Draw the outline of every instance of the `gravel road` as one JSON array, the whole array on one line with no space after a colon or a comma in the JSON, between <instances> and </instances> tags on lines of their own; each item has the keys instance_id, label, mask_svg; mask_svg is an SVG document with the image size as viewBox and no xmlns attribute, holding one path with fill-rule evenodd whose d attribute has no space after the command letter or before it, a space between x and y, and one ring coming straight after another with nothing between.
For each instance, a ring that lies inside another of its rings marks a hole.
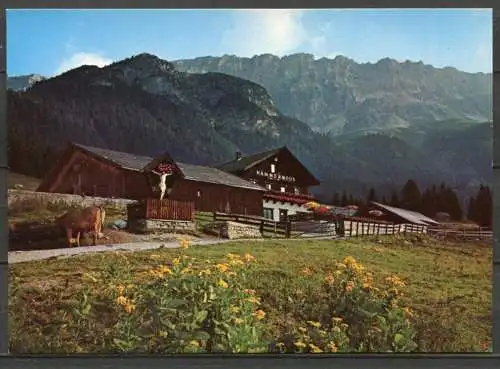
<instances>
[{"instance_id":1,"label":"gravel road","mask_svg":"<svg viewBox=\"0 0 500 369\"><path fill-rule=\"evenodd\" d=\"M58 249L40 250L18 251L12 251L8 253L8 263L10 264L54 258L64 258L84 254L101 252L122 251L138 251L165 248L179 248L179 242L172 240L174 241L158 242L139 242L115 244L93 246L77 247ZM229 240L205 239L193 240L191 245L211 245L229 242Z\"/></svg>"}]
</instances>

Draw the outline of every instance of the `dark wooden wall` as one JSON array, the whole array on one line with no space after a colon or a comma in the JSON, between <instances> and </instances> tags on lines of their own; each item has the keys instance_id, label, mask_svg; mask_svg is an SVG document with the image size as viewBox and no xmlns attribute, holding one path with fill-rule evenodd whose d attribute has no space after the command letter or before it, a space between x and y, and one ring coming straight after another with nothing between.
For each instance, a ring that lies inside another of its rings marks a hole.
<instances>
[{"instance_id":1,"label":"dark wooden wall","mask_svg":"<svg viewBox=\"0 0 500 369\"><path fill-rule=\"evenodd\" d=\"M216 184L198 182L182 179L178 179L173 186L169 198L182 201L194 201L196 210L211 212L215 211L220 212L227 212L235 214L262 216L263 192L259 191L239 188ZM196 193L200 191L200 196Z\"/></svg>"},{"instance_id":2,"label":"dark wooden wall","mask_svg":"<svg viewBox=\"0 0 500 369\"><path fill-rule=\"evenodd\" d=\"M48 192L65 193L93 196L138 199L150 196L151 189L144 175L137 172L121 169L97 159L80 151L76 150L69 156L67 161L61 165L52 182L44 186L43 190Z\"/></svg>"},{"instance_id":3,"label":"dark wooden wall","mask_svg":"<svg viewBox=\"0 0 500 369\"><path fill-rule=\"evenodd\" d=\"M248 170L247 172L241 173L241 176L247 180L252 179L256 180L258 184L265 188L267 183L271 183L273 189L271 190L280 191L280 187L285 187L285 192L293 194L294 192L294 188L297 187L302 194L310 194L309 186L313 185L312 180L300 163L295 160L287 151L281 151L275 156L271 157ZM276 173L286 176L291 176L295 177L296 181L292 182L276 180L256 175L257 170L261 170L270 173L270 168L271 164L276 164ZM276 163L274 160L277 155L278 160Z\"/></svg>"}]
</instances>

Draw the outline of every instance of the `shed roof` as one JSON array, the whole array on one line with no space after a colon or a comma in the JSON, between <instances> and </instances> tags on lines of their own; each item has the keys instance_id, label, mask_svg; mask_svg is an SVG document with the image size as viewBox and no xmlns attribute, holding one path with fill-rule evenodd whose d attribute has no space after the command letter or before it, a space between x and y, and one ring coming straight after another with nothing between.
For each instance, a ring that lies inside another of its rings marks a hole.
<instances>
[{"instance_id":1,"label":"shed roof","mask_svg":"<svg viewBox=\"0 0 500 369\"><path fill-rule=\"evenodd\" d=\"M245 180L232 174L228 173L216 168L208 167L197 165L175 162L181 171L185 179L200 182L226 185L232 187L244 188L252 190L266 191L263 187ZM112 150L73 143L73 145L94 155L113 163L123 169L141 172L154 158L153 157L136 155Z\"/></svg>"},{"instance_id":2,"label":"shed roof","mask_svg":"<svg viewBox=\"0 0 500 369\"><path fill-rule=\"evenodd\" d=\"M439 223L433 219L430 218L420 213L408 210L386 205L376 202L371 202L376 206L384 210L392 213L410 222L415 224L426 225L439 225Z\"/></svg>"}]
</instances>

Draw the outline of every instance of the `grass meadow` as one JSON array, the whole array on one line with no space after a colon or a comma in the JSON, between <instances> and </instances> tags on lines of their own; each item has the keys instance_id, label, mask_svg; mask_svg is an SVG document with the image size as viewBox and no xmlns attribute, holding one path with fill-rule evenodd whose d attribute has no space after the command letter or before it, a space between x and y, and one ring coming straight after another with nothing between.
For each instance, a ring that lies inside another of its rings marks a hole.
<instances>
[{"instance_id":1,"label":"grass meadow","mask_svg":"<svg viewBox=\"0 0 500 369\"><path fill-rule=\"evenodd\" d=\"M205 352L253 353L264 352L288 353L333 352L440 352L489 351L491 346L492 249L490 244L438 242L423 236L390 236L344 240L287 240L243 241L211 246L191 246L188 241L180 240L181 248L129 253L114 252L9 265L10 353L182 353Z\"/></svg>"}]
</instances>

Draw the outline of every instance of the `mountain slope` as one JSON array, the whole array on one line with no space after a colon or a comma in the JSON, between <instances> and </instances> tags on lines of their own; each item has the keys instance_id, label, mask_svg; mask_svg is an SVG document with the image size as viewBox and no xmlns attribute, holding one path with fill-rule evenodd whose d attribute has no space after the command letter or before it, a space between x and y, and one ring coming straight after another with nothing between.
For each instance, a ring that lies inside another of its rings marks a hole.
<instances>
[{"instance_id":1,"label":"mountain slope","mask_svg":"<svg viewBox=\"0 0 500 369\"><path fill-rule=\"evenodd\" d=\"M482 122L492 120L492 74L470 74L451 68L438 69L421 63L407 62L402 63L386 58L374 64L359 64L341 55L332 60L324 58L316 60L309 54L294 54L280 58L268 53L250 58L242 58L234 56L208 57L175 61L174 64L178 70L193 73L218 72L236 76L253 81L265 87L274 98L278 108L285 114L306 122L315 130L323 132L340 133L372 131L386 128L407 127L427 122L454 119Z\"/></svg>"},{"instance_id":2,"label":"mountain slope","mask_svg":"<svg viewBox=\"0 0 500 369\"><path fill-rule=\"evenodd\" d=\"M57 153L68 140L144 155L155 155L168 150L177 160L191 163L209 165L231 160L237 150L249 154L285 145L289 147L323 184L319 191L326 196L345 189L354 194L365 194L370 186L387 190L412 178L423 184L445 181L464 190L480 181L490 181L491 175L490 160L485 160L491 153L491 134L489 125L464 124L462 130L457 130L454 124L443 122L443 129L430 134L423 123L418 142L409 143L405 137L417 137L414 127L400 128L397 134L378 134L331 137L314 131L304 122L281 114L266 89L250 81L219 73L190 74L177 71L172 64L148 54L142 54L102 68L85 66L36 84L25 92L8 92L9 138L9 159L12 170L29 175L41 177L57 157ZM464 142L474 154L465 160ZM441 146L450 154L440 156ZM441 142L439 137L450 138Z\"/></svg>"},{"instance_id":3,"label":"mountain slope","mask_svg":"<svg viewBox=\"0 0 500 369\"><path fill-rule=\"evenodd\" d=\"M10 77L7 78L7 89L15 91L24 91L28 89L36 83L46 79L46 78L40 75L34 74L29 75Z\"/></svg>"}]
</instances>

